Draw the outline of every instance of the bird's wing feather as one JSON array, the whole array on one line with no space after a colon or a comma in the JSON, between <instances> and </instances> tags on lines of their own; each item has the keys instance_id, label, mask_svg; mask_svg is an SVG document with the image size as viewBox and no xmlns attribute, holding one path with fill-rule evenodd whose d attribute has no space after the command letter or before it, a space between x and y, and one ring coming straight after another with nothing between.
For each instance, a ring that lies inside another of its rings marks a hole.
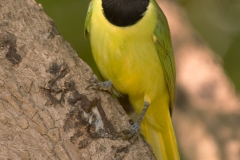
<instances>
[{"instance_id":1,"label":"bird's wing feather","mask_svg":"<svg viewBox=\"0 0 240 160\"><path fill-rule=\"evenodd\" d=\"M174 103L175 95L175 86L176 76L175 63L173 51L171 41L170 33L167 20L164 14L158 5L156 3L156 6L160 9L157 9L158 11L157 15L158 21L155 28L154 33L154 37L153 37L158 53L159 58L163 68L166 80L168 87L170 98L170 112L172 112Z\"/></svg>"},{"instance_id":2,"label":"bird's wing feather","mask_svg":"<svg viewBox=\"0 0 240 160\"><path fill-rule=\"evenodd\" d=\"M86 17L85 21L84 30L84 35L87 40L89 37L90 23L92 12L92 0L89 4L89 5Z\"/></svg>"}]
</instances>

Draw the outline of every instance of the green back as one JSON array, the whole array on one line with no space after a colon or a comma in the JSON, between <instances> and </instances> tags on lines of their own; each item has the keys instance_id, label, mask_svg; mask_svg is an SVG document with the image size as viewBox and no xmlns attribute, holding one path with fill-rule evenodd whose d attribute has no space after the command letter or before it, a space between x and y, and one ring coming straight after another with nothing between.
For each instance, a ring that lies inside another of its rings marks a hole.
<instances>
[{"instance_id":1,"label":"green back","mask_svg":"<svg viewBox=\"0 0 240 160\"><path fill-rule=\"evenodd\" d=\"M89 4L89 5L86 17L85 21L84 30L84 35L87 40L89 37L89 27L90 27L89 23L91 19L92 11L92 0Z\"/></svg>"},{"instance_id":2,"label":"green back","mask_svg":"<svg viewBox=\"0 0 240 160\"><path fill-rule=\"evenodd\" d=\"M176 77L175 62L174 57L171 40L169 28L167 20L164 14L156 2L154 1L155 4L158 9L157 8L158 13L157 14L158 18L158 22L155 29L154 33L155 39L155 43L158 53L159 58L161 62L165 75L165 76L167 83L170 96L170 112L172 113L173 108L174 104L175 94L175 85Z\"/></svg>"}]
</instances>

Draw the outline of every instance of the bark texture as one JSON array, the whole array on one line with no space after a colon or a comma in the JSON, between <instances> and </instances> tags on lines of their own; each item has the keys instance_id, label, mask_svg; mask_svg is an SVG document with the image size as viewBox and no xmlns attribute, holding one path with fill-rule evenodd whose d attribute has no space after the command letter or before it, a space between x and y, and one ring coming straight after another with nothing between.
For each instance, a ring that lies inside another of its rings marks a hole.
<instances>
[{"instance_id":1,"label":"bark texture","mask_svg":"<svg viewBox=\"0 0 240 160\"><path fill-rule=\"evenodd\" d=\"M89 84L88 80L94 77L91 70L77 55L70 45L62 38L53 22L44 12L42 6L37 4L34 0L0 0L0 159L39 159L76 160L83 159L87 160L116 159L132 160L137 159L155 159L150 148L141 136L132 146L128 141L124 141L118 138L118 132L129 127L129 119L126 115L121 106L107 93L98 91L85 89Z\"/></svg>"}]
</instances>

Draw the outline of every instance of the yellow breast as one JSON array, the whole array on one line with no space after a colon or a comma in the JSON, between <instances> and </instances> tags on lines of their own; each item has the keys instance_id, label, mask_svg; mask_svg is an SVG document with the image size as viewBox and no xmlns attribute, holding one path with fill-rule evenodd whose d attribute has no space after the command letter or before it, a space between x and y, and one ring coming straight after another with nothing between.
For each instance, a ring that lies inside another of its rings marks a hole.
<instances>
[{"instance_id":1,"label":"yellow breast","mask_svg":"<svg viewBox=\"0 0 240 160\"><path fill-rule=\"evenodd\" d=\"M158 57L156 48L153 41L153 35L157 19L155 9L155 7L150 3L144 17L135 25L127 27L117 27L108 22L104 16L101 4L101 0L93 0L93 7L90 30L92 53L100 72L104 78L110 80L113 84L120 92L128 94L131 97L142 97L146 95L152 100L161 89L161 84L165 82L163 71Z\"/></svg>"}]
</instances>

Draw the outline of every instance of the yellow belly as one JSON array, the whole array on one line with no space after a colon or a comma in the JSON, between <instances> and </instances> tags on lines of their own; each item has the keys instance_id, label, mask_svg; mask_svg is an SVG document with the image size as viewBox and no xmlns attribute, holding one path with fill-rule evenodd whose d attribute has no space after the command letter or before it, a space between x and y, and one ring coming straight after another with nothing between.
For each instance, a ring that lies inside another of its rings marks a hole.
<instances>
[{"instance_id":1,"label":"yellow belly","mask_svg":"<svg viewBox=\"0 0 240 160\"><path fill-rule=\"evenodd\" d=\"M153 40L153 36L155 25L158 20L150 17L155 16L154 6L150 5L146 15L133 27L116 27L109 23L104 17L102 13L101 5L99 0L94 0L93 7L94 8L92 15L90 33L91 45L94 58L100 72L105 79L110 80L117 89L121 92L129 95L131 102L138 113L140 113L142 109L144 101L146 101L150 103L161 96L166 94L167 89L163 71Z\"/></svg>"},{"instance_id":2,"label":"yellow belly","mask_svg":"<svg viewBox=\"0 0 240 160\"><path fill-rule=\"evenodd\" d=\"M143 18L138 23L128 27L116 27L109 23L104 17L101 5L101 0L92 0L92 13L91 24L89 28L92 52L99 70L102 75L106 80L110 80L117 90L129 96L130 101L134 108L139 113L141 113L145 101L150 104L141 125L142 132L147 140L152 146L154 152L158 159L175 160L179 160L178 153L169 111L170 98L164 73L161 63L159 59L156 47L153 40L154 31L157 21L156 8L152 5L156 3L152 0Z\"/></svg>"}]
</instances>

